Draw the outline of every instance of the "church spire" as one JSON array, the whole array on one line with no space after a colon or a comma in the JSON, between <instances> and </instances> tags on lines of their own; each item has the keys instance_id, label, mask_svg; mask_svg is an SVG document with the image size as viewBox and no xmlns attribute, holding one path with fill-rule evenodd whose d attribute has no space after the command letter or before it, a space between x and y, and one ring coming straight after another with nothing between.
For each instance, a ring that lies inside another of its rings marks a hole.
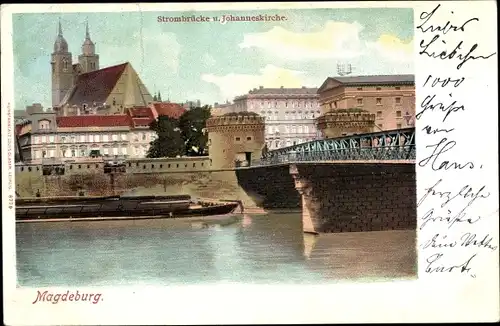
<instances>
[{"instance_id":1,"label":"church spire","mask_svg":"<svg viewBox=\"0 0 500 326\"><path fill-rule=\"evenodd\" d=\"M89 28L88 23L88 19L86 22L86 39L89 39L90 40Z\"/></svg>"},{"instance_id":2,"label":"church spire","mask_svg":"<svg viewBox=\"0 0 500 326\"><path fill-rule=\"evenodd\" d=\"M58 28L58 36L63 36L62 29L61 21L59 17Z\"/></svg>"},{"instance_id":3,"label":"church spire","mask_svg":"<svg viewBox=\"0 0 500 326\"><path fill-rule=\"evenodd\" d=\"M161 95L159 90L158 93L158 101L161 102L162 100L161 99Z\"/></svg>"}]
</instances>

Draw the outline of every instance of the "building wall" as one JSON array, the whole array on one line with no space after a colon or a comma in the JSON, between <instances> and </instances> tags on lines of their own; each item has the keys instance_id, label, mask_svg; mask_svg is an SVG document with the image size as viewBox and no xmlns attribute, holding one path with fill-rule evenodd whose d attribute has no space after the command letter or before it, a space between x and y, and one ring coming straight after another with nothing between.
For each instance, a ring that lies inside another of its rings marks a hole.
<instances>
[{"instance_id":1,"label":"building wall","mask_svg":"<svg viewBox=\"0 0 500 326\"><path fill-rule=\"evenodd\" d=\"M318 138L318 131L316 130L315 119L321 114L317 94L308 93L305 87L301 89L289 89L285 88L275 89L262 88L252 90L247 94L234 98L233 110L236 112L248 111L257 113L265 118L266 124L265 138L268 149L276 149L314 140ZM293 90L293 94L289 91Z\"/></svg>"},{"instance_id":2,"label":"building wall","mask_svg":"<svg viewBox=\"0 0 500 326\"><path fill-rule=\"evenodd\" d=\"M333 109L361 108L375 115L376 119L375 124L375 131L397 129L413 127L415 122L415 87L407 85L394 86L388 86L380 85L378 86L369 86L337 87L321 93L319 100L323 113Z\"/></svg>"},{"instance_id":3,"label":"building wall","mask_svg":"<svg viewBox=\"0 0 500 326\"><path fill-rule=\"evenodd\" d=\"M207 120L208 140L209 157L211 161L211 168L216 169L234 168L236 160L243 161L247 161L247 157L244 153L251 153L250 161L260 159L265 142L264 127L264 121L262 117L256 116L223 116L219 117L213 117Z\"/></svg>"},{"instance_id":4,"label":"building wall","mask_svg":"<svg viewBox=\"0 0 500 326\"><path fill-rule=\"evenodd\" d=\"M25 157L26 161L35 164L39 164L46 160L71 160L84 158L88 158L91 150L99 150L101 155L113 157L117 156L125 158L144 158L149 150L150 144L156 137L156 133L150 130L131 130L127 127L110 127L106 128L94 127L87 127L85 128L59 128L53 132L28 134L26 146L21 145L24 151L30 152Z\"/></svg>"}]
</instances>

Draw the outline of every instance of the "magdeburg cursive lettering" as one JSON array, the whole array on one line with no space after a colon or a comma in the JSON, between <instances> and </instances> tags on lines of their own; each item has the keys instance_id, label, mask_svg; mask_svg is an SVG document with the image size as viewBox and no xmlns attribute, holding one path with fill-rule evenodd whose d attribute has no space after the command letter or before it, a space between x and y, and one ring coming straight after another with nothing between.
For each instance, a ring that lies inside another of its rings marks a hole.
<instances>
[{"instance_id":1,"label":"magdeburg cursive lettering","mask_svg":"<svg viewBox=\"0 0 500 326\"><path fill-rule=\"evenodd\" d=\"M102 301L102 294L98 293L97 294L91 293L92 294L85 293L81 293L77 290L76 292L70 292L69 290L63 293L53 293L46 290L45 292L37 291L36 299L31 303L34 304L41 302L45 302L48 303L57 304L60 302L83 302L87 301L93 304L96 304Z\"/></svg>"}]
</instances>

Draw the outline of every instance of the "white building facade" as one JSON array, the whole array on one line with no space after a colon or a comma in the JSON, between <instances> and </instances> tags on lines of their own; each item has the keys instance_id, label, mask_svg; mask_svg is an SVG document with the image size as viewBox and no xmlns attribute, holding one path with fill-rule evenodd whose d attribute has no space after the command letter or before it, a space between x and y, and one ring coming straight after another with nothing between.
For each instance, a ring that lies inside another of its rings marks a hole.
<instances>
[{"instance_id":1,"label":"white building facade","mask_svg":"<svg viewBox=\"0 0 500 326\"><path fill-rule=\"evenodd\" d=\"M315 123L315 119L321 114L318 99L317 88L309 88L305 87L297 88L265 88L261 86L252 90L247 94L234 98L233 110L236 112L248 111L257 113L266 118L266 130L265 134L267 146L269 150L290 146L318 139L319 135Z\"/></svg>"},{"instance_id":2,"label":"white building facade","mask_svg":"<svg viewBox=\"0 0 500 326\"><path fill-rule=\"evenodd\" d=\"M19 126L18 135L22 158L25 163L37 164L48 163L52 161L57 162L87 160L93 157L126 159L131 158L145 158L151 143L156 138L156 133L149 129L150 119L144 120L135 119L129 115L116 115L98 116L94 115L57 117L52 113L42 113L29 116L24 126Z\"/></svg>"}]
</instances>

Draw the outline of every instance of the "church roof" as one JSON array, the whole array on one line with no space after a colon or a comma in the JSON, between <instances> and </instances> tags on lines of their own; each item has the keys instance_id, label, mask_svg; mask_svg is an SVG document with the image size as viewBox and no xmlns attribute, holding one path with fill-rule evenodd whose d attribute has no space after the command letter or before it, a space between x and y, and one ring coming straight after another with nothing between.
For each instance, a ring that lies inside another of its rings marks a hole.
<instances>
[{"instance_id":1,"label":"church roof","mask_svg":"<svg viewBox=\"0 0 500 326\"><path fill-rule=\"evenodd\" d=\"M75 105L80 106L84 104L89 104L94 102L99 103L104 103L116 85L124 71L128 63L118 65L109 67L102 69L79 75L67 99L64 104Z\"/></svg>"},{"instance_id":2,"label":"church roof","mask_svg":"<svg viewBox=\"0 0 500 326\"><path fill-rule=\"evenodd\" d=\"M128 115L81 115L77 116L61 116L56 118L56 123L59 128L68 128L91 127L108 127L127 126L131 125L130 118Z\"/></svg>"},{"instance_id":3,"label":"church roof","mask_svg":"<svg viewBox=\"0 0 500 326\"><path fill-rule=\"evenodd\" d=\"M180 117L185 111L186 113L186 109L180 105L176 103L161 102L157 102L152 104L157 114L157 116L163 115L171 117L176 119Z\"/></svg>"}]
</instances>

